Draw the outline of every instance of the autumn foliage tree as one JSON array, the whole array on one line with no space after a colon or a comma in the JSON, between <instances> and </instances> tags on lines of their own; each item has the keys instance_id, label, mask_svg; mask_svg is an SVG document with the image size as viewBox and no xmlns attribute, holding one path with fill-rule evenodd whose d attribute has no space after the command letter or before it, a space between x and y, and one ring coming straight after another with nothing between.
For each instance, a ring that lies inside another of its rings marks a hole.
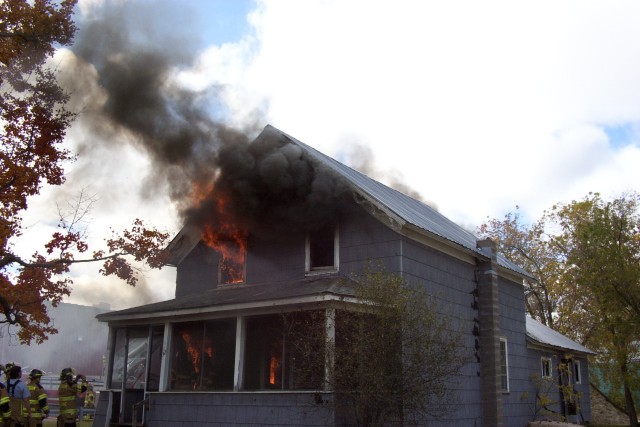
<instances>
[{"instance_id":1,"label":"autumn foliage tree","mask_svg":"<svg viewBox=\"0 0 640 427\"><path fill-rule=\"evenodd\" d=\"M49 300L55 307L70 291L71 280L68 274L72 264L84 262L102 262L101 274L119 276L133 286L136 282L136 269L130 260L145 262L151 267L161 267L165 258L163 247L169 235L147 227L137 219L132 228L122 233L115 233L106 241L106 249L90 252L83 233L74 219L62 218L58 229L42 249L31 254L19 254L15 252L15 242L24 232L22 217L28 207L30 197L39 195L44 185L60 185L65 182L63 163L74 159L73 154L63 146L66 131L76 115L66 108L69 96L57 82L55 70L47 64L58 47L72 44L75 31L72 13L77 0L53 1L49 0L6 0L0 3L0 124L3 130L0 136L0 270L0 323L18 326L18 338L24 343L41 342L57 330L51 325L44 302Z\"/></svg>"},{"instance_id":2,"label":"autumn foliage tree","mask_svg":"<svg viewBox=\"0 0 640 427\"><path fill-rule=\"evenodd\" d=\"M492 219L480 226L480 232L498 241L500 249L505 256L527 269L538 280L525 284L528 311L531 316L575 339L598 353L594 360L612 390L608 397L627 408L631 426L638 425L632 392L640 383L640 376L636 367L640 345L640 196L636 193L624 194L611 200L605 200L597 193L590 193L581 200L557 204L548 209L534 225L521 224L517 213L507 214L503 220Z\"/></svg>"},{"instance_id":3,"label":"autumn foliage tree","mask_svg":"<svg viewBox=\"0 0 640 427\"><path fill-rule=\"evenodd\" d=\"M576 322L575 327L589 330L586 343L599 353L596 362L611 384L615 385L612 397L627 409L630 427L638 425L633 393L640 383L640 376L637 369L637 360L640 350L640 197L637 193L624 194L612 200L604 200L598 193L591 193L582 200L554 206L547 214L548 220L558 225L559 230L552 238L553 244L566 254L567 264L566 281L571 281L580 291L585 311L589 312L591 322Z\"/></svg>"}]
</instances>

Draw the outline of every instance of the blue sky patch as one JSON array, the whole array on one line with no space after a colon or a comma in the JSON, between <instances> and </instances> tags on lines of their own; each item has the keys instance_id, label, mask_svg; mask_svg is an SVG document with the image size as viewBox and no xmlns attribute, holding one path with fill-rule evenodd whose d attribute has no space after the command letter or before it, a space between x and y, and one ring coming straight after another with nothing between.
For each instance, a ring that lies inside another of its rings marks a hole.
<instances>
[{"instance_id":1,"label":"blue sky patch","mask_svg":"<svg viewBox=\"0 0 640 427\"><path fill-rule=\"evenodd\" d=\"M615 148L619 148L636 143L638 134L638 123L630 122L612 126L604 126L603 129L607 136L609 137L610 145Z\"/></svg>"},{"instance_id":2,"label":"blue sky patch","mask_svg":"<svg viewBox=\"0 0 640 427\"><path fill-rule=\"evenodd\" d=\"M187 2L176 0L171 0L180 2L186 8L192 9L195 21L194 23L200 33L202 42L207 46L212 44L221 45L228 42L234 42L238 41L252 29L247 21L247 16L256 6L254 0L191 0Z\"/></svg>"}]
</instances>

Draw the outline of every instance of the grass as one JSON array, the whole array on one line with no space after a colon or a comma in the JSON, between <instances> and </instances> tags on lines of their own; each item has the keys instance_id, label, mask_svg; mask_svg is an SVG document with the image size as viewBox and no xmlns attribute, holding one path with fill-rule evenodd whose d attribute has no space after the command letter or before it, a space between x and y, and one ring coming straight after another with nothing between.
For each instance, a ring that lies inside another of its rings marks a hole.
<instances>
[{"instance_id":1,"label":"grass","mask_svg":"<svg viewBox=\"0 0 640 427\"><path fill-rule=\"evenodd\" d=\"M57 421L55 417L51 417L49 418L44 420L43 425L43 427L47 427L56 426ZM77 427L91 427L93 422L92 420L88 421L78 421L77 423Z\"/></svg>"}]
</instances>

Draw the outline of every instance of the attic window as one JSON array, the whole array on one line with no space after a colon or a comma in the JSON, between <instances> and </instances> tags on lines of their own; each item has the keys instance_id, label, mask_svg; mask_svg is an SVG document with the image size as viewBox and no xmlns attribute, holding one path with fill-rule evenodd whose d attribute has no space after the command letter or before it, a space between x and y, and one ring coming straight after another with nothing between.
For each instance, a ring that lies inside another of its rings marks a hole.
<instances>
[{"instance_id":1,"label":"attic window","mask_svg":"<svg viewBox=\"0 0 640 427\"><path fill-rule=\"evenodd\" d=\"M339 247L338 242L338 230L335 225L331 224L312 231L307 235L306 254L306 270L308 273L317 272L336 271L338 264L338 251Z\"/></svg>"}]
</instances>

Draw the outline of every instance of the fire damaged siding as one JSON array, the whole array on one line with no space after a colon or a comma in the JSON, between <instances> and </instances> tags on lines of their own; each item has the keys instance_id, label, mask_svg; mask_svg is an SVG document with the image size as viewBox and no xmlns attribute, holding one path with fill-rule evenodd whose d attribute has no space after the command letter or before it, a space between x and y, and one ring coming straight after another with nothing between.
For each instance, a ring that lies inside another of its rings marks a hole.
<instances>
[{"instance_id":1,"label":"fire damaged siding","mask_svg":"<svg viewBox=\"0 0 640 427\"><path fill-rule=\"evenodd\" d=\"M276 239L268 239L250 238L248 244L248 249L246 267L246 282L249 284L264 283L274 283L294 280L298 280L304 277L305 269L305 235L296 235L294 236L282 236Z\"/></svg>"},{"instance_id":2,"label":"fire damaged siding","mask_svg":"<svg viewBox=\"0 0 640 427\"><path fill-rule=\"evenodd\" d=\"M178 266L176 276L176 288L175 295L177 299L186 295L195 294L211 289L217 286L218 276L218 267L219 255L212 249L206 245L200 242L185 258Z\"/></svg>"},{"instance_id":3,"label":"fire damaged siding","mask_svg":"<svg viewBox=\"0 0 640 427\"><path fill-rule=\"evenodd\" d=\"M336 424L333 408L333 395L323 393L285 393L270 392L268 393L154 393L150 395L150 409L145 423L150 426L174 426L179 425L183 427L263 426L267 425L278 426L332 426Z\"/></svg>"}]
</instances>

